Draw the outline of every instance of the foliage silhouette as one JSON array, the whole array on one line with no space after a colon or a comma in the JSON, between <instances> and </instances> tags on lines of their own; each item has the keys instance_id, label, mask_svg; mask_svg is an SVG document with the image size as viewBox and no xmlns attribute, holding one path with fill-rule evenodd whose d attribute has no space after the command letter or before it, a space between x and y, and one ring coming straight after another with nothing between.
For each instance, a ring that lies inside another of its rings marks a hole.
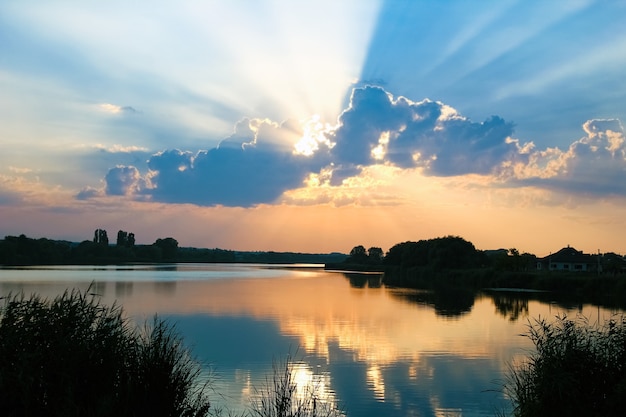
<instances>
[{"instance_id":1,"label":"foliage silhouette","mask_svg":"<svg viewBox=\"0 0 626 417\"><path fill-rule=\"evenodd\" d=\"M313 381L303 387L296 384L296 364L289 354L284 361L273 361L273 377L266 379L265 386L255 390L255 395L252 399L250 410L246 415L250 417L336 417L344 415L335 405L319 398L319 387Z\"/></svg>"},{"instance_id":2,"label":"foliage silhouette","mask_svg":"<svg viewBox=\"0 0 626 417\"><path fill-rule=\"evenodd\" d=\"M536 347L526 361L516 366L512 365L508 380L504 387L505 393L511 398L513 406L513 416L519 417L534 416L532 417L563 415L574 416L621 416L626 408L626 317L609 320L604 324L590 325L585 318L569 319L565 315L557 316L555 322L549 322L544 318L540 318L530 325L527 335Z\"/></svg>"},{"instance_id":3,"label":"foliage silhouette","mask_svg":"<svg viewBox=\"0 0 626 417\"><path fill-rule=\"evenodd\" d=\"M172 326L155 318L152 324L139 329L134 327L123 317L121 308L116 305L109 307L100 304L96 295L74 290L50 300L37 296L9 295L0 309L0 408L6 416L32 416L36 415L59 416L175 416L196 417L208 415L209 402L206 392L207 385L200 380L201 367L190 355Z\"/></svg>"},{"instance_id":4,"label":"foliage silhouette","mask_svg":"<svg viewBox=\"0 0 626 417\"><path fill-rule=\"evenodd\" d=\"M405 268L412 267L429 267L435 270L449 269L472 268L479 267L486 262L483 253L476 250L473 244L457 236L448 236L414 242L409 241L394 245L388 252L384 260L384 265L397 266Z\"/></svg>"}]
</instances>

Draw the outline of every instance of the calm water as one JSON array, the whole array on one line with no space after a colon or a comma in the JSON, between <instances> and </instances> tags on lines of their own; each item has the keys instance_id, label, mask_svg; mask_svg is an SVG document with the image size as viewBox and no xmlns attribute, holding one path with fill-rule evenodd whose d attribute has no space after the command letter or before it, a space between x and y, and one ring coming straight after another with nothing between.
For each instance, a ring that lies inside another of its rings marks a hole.
<instances>
[{"instance_id":1,"label":"calm water","mask_svg":"<svg viewBox=\"0 0 626 417\"><path fill-rule=\"evenodd\" d=\"M173 320L197 356L213 374L215 391L214 404L241 411L248 403L250 397L272 372L272 361L283 359L289 353L299 361L295 378L304 385L313 381L325 401L337 403L351 416L491 416L508 404L499 389L511 361L520 360L532 346L523 336L529 319L567 313L570 317L582 313L592 321L607 319L618 311L587 305L566 307L555 303L534 301L509 294L478 295L462 292L437 294L380 287L377 275L348 275L304 265L300 268L266 267L259 265L239 265L173 264L154 266L95 267L50 267L0 270L0 294L20 292L54 296L69 288L90 289L102 296L105 303L119 302L130 317L141 321L155 314Z\"/></svg>"}]
</instances>

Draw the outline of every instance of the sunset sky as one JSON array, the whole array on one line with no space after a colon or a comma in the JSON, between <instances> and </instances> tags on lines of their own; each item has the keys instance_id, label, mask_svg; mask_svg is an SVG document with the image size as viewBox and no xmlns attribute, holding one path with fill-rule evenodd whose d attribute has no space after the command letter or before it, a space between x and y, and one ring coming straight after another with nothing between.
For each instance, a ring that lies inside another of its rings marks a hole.
<instances>
[{"instance_id":1,"label":"sunset sky","mask_svg":"<svg viewBox=\"0 0 626 417\"><path fill-rule=\"evenodd\" d=\"M569 245L586 252L626 252L626 147L623 124L626 114L626 2L597 0L529 1L322 0L308 1L119 1L97 2L24 0L0 4L0 235L22 235L79 241L92 238L95 228L105 228L112 237L121 229L135 233L138 244L172 235L180 245L241 250L347 252L355 245L380 246L385 251L398 242L458 234L480 249L513 248L543 256Z\"/></svg>"}]
</instances>

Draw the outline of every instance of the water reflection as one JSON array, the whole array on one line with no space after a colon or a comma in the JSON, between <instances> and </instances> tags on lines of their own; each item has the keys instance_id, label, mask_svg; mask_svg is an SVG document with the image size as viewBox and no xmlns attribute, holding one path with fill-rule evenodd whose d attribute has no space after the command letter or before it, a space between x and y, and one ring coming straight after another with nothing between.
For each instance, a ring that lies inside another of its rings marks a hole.
<instances>
[{"instance_id":1,"label":"water reflection","mask_svg":"<svg viewBox=\"0 0 626 417\"><path fill-rule=\"evenodd\" d=\"M117 298L124 297L128 297L132 296L133 288L133 283L131 282L116 282L115 285L115 295Z\"/></svg>"},{"instance_id":2,"label":"water reflection","mask_svg":"<svg viewBox=\"0 0 626 417\"><path fill-rule=\"evenodd\" d=\"M149 272L155 275L150 280L143 270L80 270L81 278L72 279L72 271L39 271L56 277L29 275L20 281L0 269L0 290L54 296L68 287L92 288L107 304L117 300L131 317L141 320L157 313L172 320L198 357L217 372L216 391L224 395L215 401L241 410L255 390L272 372L272 361L290 352L298 351L297 378L320 385L323 400L341 405L350 416L462 415L467 416L494 415L494 409L505 404L505 398L497 389L512 359L523 357L531 346L527 338L518 336L526 330L527 317L550 316L572 309L600 322L616 311L578 302L562 305L549 300L553 297L543 294L474 293L456 290L430 292L387 288L381 285L379 275L331 273L319 270L286 270L236 266L222 271L216 266L189 265ZM68 272L70 278L58 279L57 272Z\"/></svg>"},{"instance_id":3,"label":"water reflection","mask_svg":"<svg viewBox=\"0 0 626 417\"><path fill-rule=\"evenodd\" d=\"M465 289L440 289L432 291L430 290L417 290L396 289L389 291L392 295L402 300L412 303L420 304L433 307L437 315L452 318L457 318L471 311L475 300L476 295L473 291Z\"/></svg>"},{"instance_id":4,"label":"water reflection","mask_svg":"<svg viewBox=\"0 0 626 417\"><path fill-rule=\"evenodd\" d=\"M519 293L513 294L493 293L491 296L497 312L512 321L515 321L519 319L528 317L529 311L529 297L527 294Z\"/></svg>"},{"instance_id":5,"label":"water reflection","mask_svg":"<svg viewBox=\"0 0 626 417\"><path fill-rule=\"evenodd\" d=\"M176 281L166 281L162 282L155 282L154 285L155 291L160 294L169 295L173 295L176 291L177 284Z\"/></svg>"},{"instance_id":6,"label":"water reflection","mask_svg":"<svg viewBox=\"0 0 626 417\"><path fill-rule=\"evenodd\" d=\"M382 287L382 282L383 274L379 273L373 273L351 272L341 272L349 281L351 287L356 288L378 288Z\"/></svg>"}]
</instances>

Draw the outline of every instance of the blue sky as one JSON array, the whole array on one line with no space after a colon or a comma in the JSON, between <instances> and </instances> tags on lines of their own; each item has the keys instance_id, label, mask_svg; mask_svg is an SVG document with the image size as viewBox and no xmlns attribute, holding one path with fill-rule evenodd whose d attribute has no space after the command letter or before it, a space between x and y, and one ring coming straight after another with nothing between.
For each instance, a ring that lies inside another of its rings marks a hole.
<instances>
[{"instance_id":1,"label":"blue sky","mask_svg":"<svg viewBox=\"0 0 626 417\"><path fill-rule=\"evenodd\" d=\"M626 119L626 28L626 4L618 1L318 1L92 2L60 1L44 3L27 0L0 4L0 140L0 235L19 234L80 240L89 238L95 228L132 230L140 243L151 243L158 237L175 236L183 245L258 250L347 251L357 244L387 248L398 242L451 234L464 236L481 249L514 246L543 256L568 244L586 251L625 251L621 210L626 198L626 148L622 121Z\"/></svg>"}]
</instances>

